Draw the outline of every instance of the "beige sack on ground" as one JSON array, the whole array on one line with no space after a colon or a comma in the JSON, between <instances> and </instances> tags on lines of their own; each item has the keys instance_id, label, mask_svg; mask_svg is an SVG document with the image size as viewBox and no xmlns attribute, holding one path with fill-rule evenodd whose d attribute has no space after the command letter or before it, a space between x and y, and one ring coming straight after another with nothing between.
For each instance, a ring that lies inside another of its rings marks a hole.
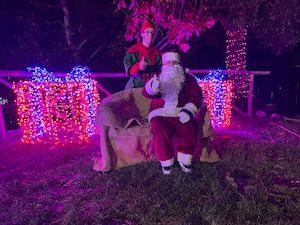
<instances>
[{"instance_id":1,"label":"beige sack on ground","mask_svg":"<svg viewBox=\"0 0 300 225\"><path fill-rule=\"evenodd\" d=\"M151 136L151 130L147 118L150 107L150 99L144 97L141 92L143 88L135 88L128 90L122 91L112 95L104 99L98 108L97 119L97 125L99 130L100 140L100 145L101 157L95 159L94 170L99 171L107 171L133 165L153 158L149 144L149 140Z\"/></svg>"},{"instance_id":2,"label":"beige sack on ground","mask_svg":"<svg viewBox=\"0 0 300 225\"><path fill-rule=\"evenodd\" d=\"M133 165L144 161L153 159L153 152L150 147L151 130L147 118L150 107L150 99L145 98L141 92L143 88L136 88L128 90L122 91L112 95L104 99L98 108L97 117L97 125L100 137L100 145L101 157L95 159L93 168L97 171L107 171ZM213 131L209 115L205 106L197 113L196 117L199 135L198 136L198 144L194 156L194 161L211 162L215 162L219 160L219 158L212 144L213 136Z\"/></svg>"}]
</instances>

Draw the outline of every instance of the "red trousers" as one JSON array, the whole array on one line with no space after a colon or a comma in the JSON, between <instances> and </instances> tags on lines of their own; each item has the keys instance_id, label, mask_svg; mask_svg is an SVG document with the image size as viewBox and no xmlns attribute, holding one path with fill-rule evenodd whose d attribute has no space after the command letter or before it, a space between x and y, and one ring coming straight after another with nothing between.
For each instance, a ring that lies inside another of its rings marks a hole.
<instances>
[{"instance_id":1,"label":"red trousers","mask_svg":"<svg viewBox=\"0 0 300 225\"><path fill-rule=\"evenodd\" d=\"M160 161L163 161L171 159L175 157L175 150L177 147L177 152L181 152L183 153L193 155L196 145L196 126L194 120L191 120L184 124L180 122L178 117L163 117L159 116L155 117L151 120L153 142L152 142L155 153L156 159Z\"/></svg>"}]
</instances>

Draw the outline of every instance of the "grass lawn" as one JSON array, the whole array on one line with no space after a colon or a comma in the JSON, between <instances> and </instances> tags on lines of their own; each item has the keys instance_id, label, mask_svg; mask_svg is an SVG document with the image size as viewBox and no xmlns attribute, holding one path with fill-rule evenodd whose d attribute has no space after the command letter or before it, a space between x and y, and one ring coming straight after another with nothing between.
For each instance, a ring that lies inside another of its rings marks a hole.
<instances>
[{"instance_id":1,"label":"grass lawn","mask_svg":"<svg viewBox=\"0 0 300 225\"><path fill-rule=\"evenodd\" d=\"M13 224L98 224L109 225L124 224L133 225L138 224L187 225L224 225L228 224L241 225L255 224L270 225L283 225L300 224L300 139L278 127L283 126L299 134L300 130L300 124L281 121L238 119L231 129L217 130L215 145L223 161L214 164L198 163L194 165L194 170L192 174L183 174L178 166L170 176L162 175L158 162L153 161L106 173L100 173L92 170L92 157L97 153L97 147L93 145L77 145L55 146L43 144L29 145L20 144L12 138L0 145L0 225Z\"/></svg>"}]
</instances>

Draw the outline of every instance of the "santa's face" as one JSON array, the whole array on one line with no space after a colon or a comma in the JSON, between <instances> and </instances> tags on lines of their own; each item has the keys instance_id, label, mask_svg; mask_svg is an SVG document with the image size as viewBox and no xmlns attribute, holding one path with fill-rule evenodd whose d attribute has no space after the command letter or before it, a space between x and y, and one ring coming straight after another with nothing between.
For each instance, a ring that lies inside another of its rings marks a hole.
<instances>
[{"instance_id":1,"label":"santa's face","mask_svg":"<svg viewBox=\"0 0 300 225\"><path fill-rule=\"evenodd\" d=\"M180 92L184 84L185 80L185 74L183 69L181 65L177 63L167 63L162 66L162 70L159 76L160 86L160 91L164 100L168 102L173 101L177 101L178 97L178 95Z\"/></svg>"}]
</instances>

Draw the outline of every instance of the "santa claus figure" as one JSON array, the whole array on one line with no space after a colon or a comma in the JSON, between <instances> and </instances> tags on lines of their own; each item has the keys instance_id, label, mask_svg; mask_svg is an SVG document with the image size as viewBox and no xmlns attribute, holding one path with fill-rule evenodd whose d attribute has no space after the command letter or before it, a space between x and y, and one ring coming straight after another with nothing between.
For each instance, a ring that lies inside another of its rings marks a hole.
<instances>
[{"instance_id":1,"label":"santa claus figure","mask_svg":"<svg viewBox=\"0 0 300 225\"><path fill-rule=\"evenodd\" d=\"M162 54L162 67L161 72L158 77L156 75L146 83L143 91L143 95L152 99L151 104L151 109L148 118L151 124L152 132L152 142L155 153L156 159L160 161L163 174L170 174L176 157L176 151L177 153L177 159L183 171L187 173L191 172L192 158L196 145L196 126L194 116L201 106L203 98L201 89L193 76L185 73L180 63L180 55L176 52L167 52Z\"/></svg>"}]
</instances>

